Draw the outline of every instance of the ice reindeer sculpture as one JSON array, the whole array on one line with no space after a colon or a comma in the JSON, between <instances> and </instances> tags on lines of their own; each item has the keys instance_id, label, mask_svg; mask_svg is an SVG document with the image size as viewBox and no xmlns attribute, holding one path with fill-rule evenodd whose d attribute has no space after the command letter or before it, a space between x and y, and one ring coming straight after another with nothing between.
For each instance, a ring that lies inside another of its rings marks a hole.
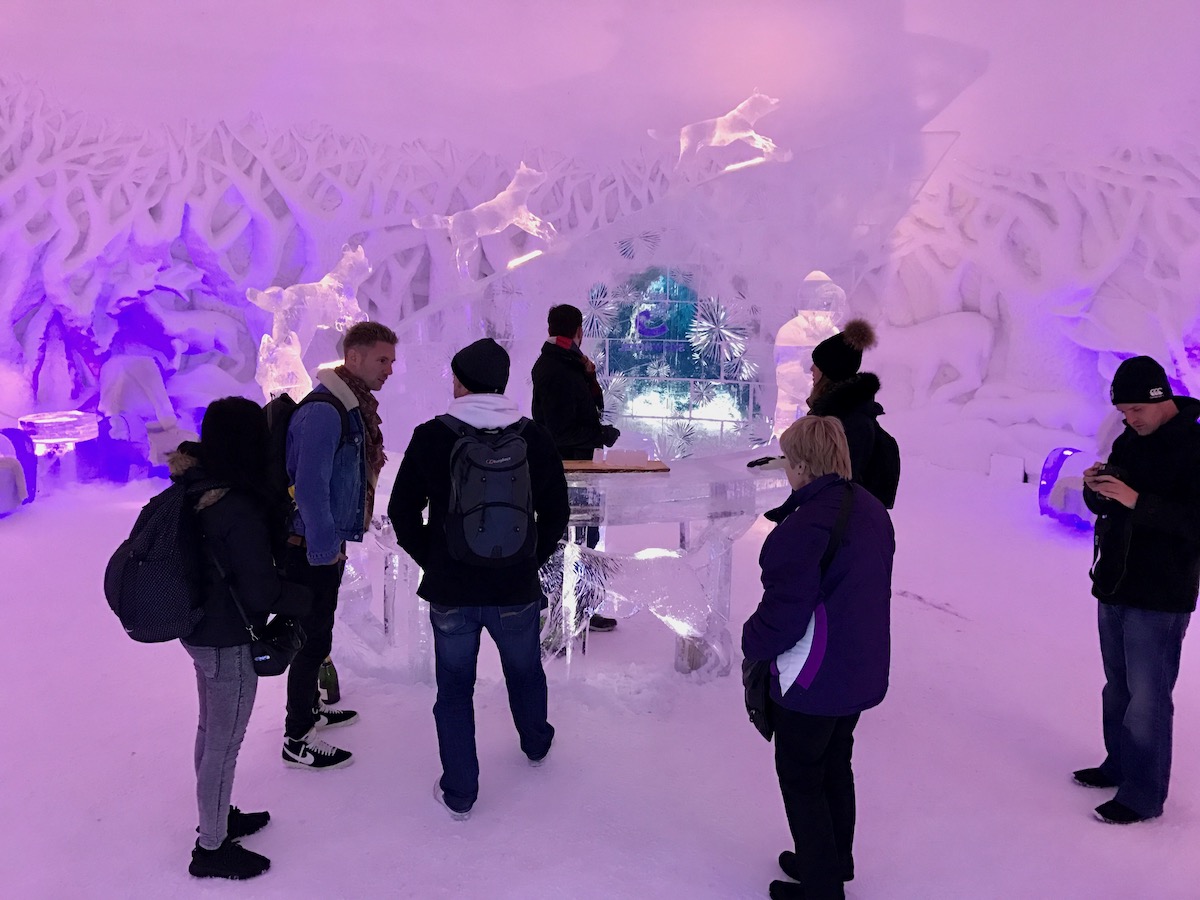
<instances>
[{"instance_id":1,"label":"ice reindeer sculpture","mask_svg":"<svg viewBox=\"0 0 1200 900\"><path fill-rule=\"evenodd\" d=\"M557 235L553 224L543 220L529 210L527 204L530 194L545 182L546 174L528 167L522 162L507 187L495 197L476 206L447 216L431 215L415 218L411 221L415 228L425 230L447 229L454 251L458 272L464 278L470 278L469 263L480 247L480 238L499 233L512 224L547 243Z\"/></svg>"},{"instance_id":2,"label":"ice reindeer sculpture","mask_svg":"<svg viewBox=\"0 0 1200 900\"><path fill-rule=\"evenodd\" d=\"M703 147L725 147L739 140L760 151L760 158L726 168L740 167L755 162L789 162L792 157L791 151L782 149L771 139L757 132L754 127L759 119L774 111L780 101L756 91L732 110L724 115L683 126L679 133L680 149L677 167L681 169L697 158ZM657 132L651 130L650 136L658 138Z\"/></svg>"},{"instance_id":3,"label":"ice reindeer sculpture","mask_svg":"<svg viewBox=\"0 0 1200 900\"><path fill-rule=\"evenodd\" d=\"M288 392L297 400L312 390L312 383L303 362L303 356L319 328L332 326L341 332L366 317L356 300L356 290L370 274L371 269L362 246L352 249L347 246L335 268L316 283L294 285L285 288L271 287L263 291L249 288L245 295L253 304L273 314L272 330L261 339L255 376L267 400L282 392Z\"/></svg>"}]
</instances>

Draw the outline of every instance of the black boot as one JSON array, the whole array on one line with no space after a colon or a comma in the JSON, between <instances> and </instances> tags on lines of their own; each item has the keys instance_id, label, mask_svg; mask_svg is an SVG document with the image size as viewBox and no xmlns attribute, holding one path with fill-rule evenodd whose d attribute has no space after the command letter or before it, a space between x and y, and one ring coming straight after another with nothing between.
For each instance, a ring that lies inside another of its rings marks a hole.
<instances>
[{"instance_id":1,"label":"black boot","mask_svg":"<svg viewBox=\"0 0 1200 900\"><path fill-rule=\"evenodd\" d=\"M203 849L198 842L192 852L192 861L189 867L189 873L196 877L217 877L241 880L252 878L264 873L270 867L270 860L263 856L243 848L231 838L227 838L221 846L215 850Z\"/></svg>"},{"instance_id":2,"label":"black boot","mask_svg":"<svg viewBox=\"0 0 1200 900\"><path fill-rule=\"evenodd\" d=\"M269 823L270 815L268 811L250 812L244 812L232 805L229 810L227 829L227 836L231 839L237 839L257 833Z\"/></svg>"}]
</instances>

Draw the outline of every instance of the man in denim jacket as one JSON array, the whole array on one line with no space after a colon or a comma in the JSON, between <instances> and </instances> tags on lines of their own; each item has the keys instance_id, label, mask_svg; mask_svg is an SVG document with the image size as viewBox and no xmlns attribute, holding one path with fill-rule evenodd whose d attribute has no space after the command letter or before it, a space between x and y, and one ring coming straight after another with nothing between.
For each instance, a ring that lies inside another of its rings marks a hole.
<instances>
[{"instance_id":1,"label":"man in denim jacket","mask_svg":"<svg viewBox=\"0 0 1200 900\"><path fill-rule=\"evenodd\" d=\"M287 434L286 465L295 501L285 566L289 577L310 587L315 595L311 614L300 620L307 640L289 668L283 761L289 766L314 769L335 768L351 763L352 753L315 738L316 728L348 725L358 717L355 711L330 708L320 701L317 684L320 665L330 652L336 605L345 562L345 541L360 541L372 517L375 487L385 460L377 401L374 396L392 373L397 337L391 329L371 321L354 325L344 336L344 364L317 371L318 385L293 414Z\"/></svg>"}]
</instances>

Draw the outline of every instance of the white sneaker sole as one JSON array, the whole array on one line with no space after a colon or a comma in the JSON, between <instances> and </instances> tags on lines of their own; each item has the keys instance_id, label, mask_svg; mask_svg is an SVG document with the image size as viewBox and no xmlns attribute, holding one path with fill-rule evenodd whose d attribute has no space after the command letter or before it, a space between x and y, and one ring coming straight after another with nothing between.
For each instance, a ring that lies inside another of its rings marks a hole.
<instances>
[{"instance_id":1,"label":"white sneaker sole","mask_svg":"<svg viewBox=\"0 0 1200 900\"><path fill-rule=\"evenodd\" d=\"M461 812L456 811L449 807L444 798L443 792L440 786L440 776L435 781L433 788L433 795L436 802L447 811L452 819L459 822L466 821L470 818L471 811Z\"/></svg>"},{"instance_id":2,"label":"white sneaker sole","mask_svg":"<svg viewBox=\"0 0 1200 900\"><path fill-rule=\"evenodd\" d=\"M315 766L311 764L295 760L287 759L282 760L284 765L292 768L318 771L322 771L343 768L352 764L355 758L352 754L349 758L337 763L320 766Z\"/></svg>"}]
</instances>

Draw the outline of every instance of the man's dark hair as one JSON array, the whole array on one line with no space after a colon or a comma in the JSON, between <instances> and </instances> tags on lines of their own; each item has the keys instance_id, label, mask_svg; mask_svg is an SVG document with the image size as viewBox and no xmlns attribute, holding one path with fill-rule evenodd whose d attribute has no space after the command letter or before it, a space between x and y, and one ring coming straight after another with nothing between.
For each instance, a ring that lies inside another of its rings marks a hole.
<instances>
[{"instance_id":1,"label":"man's dark hair","mask_svg":"<svg viewBox=\"0 0 1200 900\"><path fill-rule=\"evenodd\" d=\"M583 318L581 311L577 308L567 303L550 307L547 318L549 335L556 337L564 337L573 338L582 326Z\"/></svg>"},{"instance_id":2,"label":"man's dark hair","mask_svg":"<svg viewBox=\"0 0 1200 900\"><path fill-rule=\"evenodd\" d=\"M370 321L356 323L348 330L343 339L343 354L356 347L369 347L378 342L382 342L394 345L398 343L398 338L394 331L381 323Z\"/></svg>"}]
</instances>

